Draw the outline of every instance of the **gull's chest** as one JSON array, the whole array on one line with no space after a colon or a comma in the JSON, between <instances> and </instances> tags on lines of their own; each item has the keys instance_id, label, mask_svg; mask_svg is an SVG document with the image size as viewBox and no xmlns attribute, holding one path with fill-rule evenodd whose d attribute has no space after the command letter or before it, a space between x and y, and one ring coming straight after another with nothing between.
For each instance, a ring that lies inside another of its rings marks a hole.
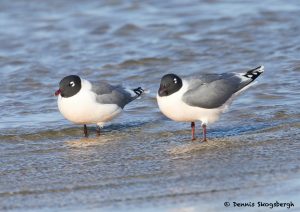
<instances>
[{"instance_id":1,"label":"gull's chest","mask_svg":"<svg viewBox=\"0 0 300 212\"><path fill-rule=\"evenodd\" d=\"M79 92L78 94L68 98L63 98L59 95L58 102L58 106L60 111L65 118L75 123L81 124L84 123L96 123L105 121L109 120L118 114L121 110L117 105L113 104L103 104L97 103L96 99L96 95L92 92Z\"/></svg>"},{"instance_id":2,"label":"gull's chest","mask_svg":"<svg viewBox=\"0 0 300 212\"><path fill-rule=\"evenodd\" d=\"M157 99L158 105L162 113L168 117L169 118L176 121L191 121L195 120L194 108L188 105L184 102L182 100L182 94L183 93L179 92L169 96L159 97L161 96L157 95Z\"/></svg>"},{"instance_id":3,"label":"gull's chest","mask_svg":"<svg viewBox=\"0 0 300 212\"><path fill-rule=\"evenodd\" d=\"M84 112L95 108L96 106L96 99L95 94L94 96L92 92L79 92L78 94L68 98L64 98L60 96L59 95L58 102L58 106L61 112L64 113L84 113Z\"/></svg>"},{"instance_id":4,"label":"gull's chest","mask_svg":"<svg viewBox=\"0 0 300 212\"><path fill-rule=\"evenodd\" d=\"M158 105L162 113L169 118L175 121L187 121L191 122L193 121L200 120L205 123L211 123L215 121L218 117L221 110L217 109L208 109L197 107L191 106L185 103L182 99L182 97L184 93L184 91L180 91L182 92L175 93L169 96L161 97L157 94L157 99Z\"/></svg>"}]
</instances>

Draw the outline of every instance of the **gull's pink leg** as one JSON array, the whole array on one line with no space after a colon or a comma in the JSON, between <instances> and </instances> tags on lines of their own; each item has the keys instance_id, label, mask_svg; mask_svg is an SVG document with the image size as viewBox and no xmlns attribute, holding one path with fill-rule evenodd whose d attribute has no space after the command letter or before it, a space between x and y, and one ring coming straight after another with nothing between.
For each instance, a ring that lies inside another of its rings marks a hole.
<instances>
[{"instance_id":1,"label":"gull's pink leg","mask_svg":"<svg viewBox=\"0 0 300 212\"><path fill-rule=\"evenodd\" d=\"M195 122L191 122L192 134L192 139L193 141L196 140L195 137Z\"/></svg>"},{"instance_id":2,"label":"gull's pink leg","mask_svg":"<svg viewBox=\"0 0 300 212\"><path fill-rule=\"evenodd\" d=\"M84 123L84 133L85 137L88 137L88 132L87 127Z\"/></svg>"},{"instance_id":3,"label":"gull's pink leg","mask_svg":"<svg viewBox=\"0 0 300 212\"><path fill-rule=\"evenodd\" d=\"M202 124L203 132L203 141L206 142L207 140L206 135L207 131L206 128L206 124Z\"/></svg>"}]
</instances>

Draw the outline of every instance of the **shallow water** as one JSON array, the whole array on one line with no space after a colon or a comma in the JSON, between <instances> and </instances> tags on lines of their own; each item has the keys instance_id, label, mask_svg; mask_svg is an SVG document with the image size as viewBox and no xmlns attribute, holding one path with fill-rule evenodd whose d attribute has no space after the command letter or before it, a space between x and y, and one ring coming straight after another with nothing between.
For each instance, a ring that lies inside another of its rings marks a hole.
<instances>
[{"instance_id":1,"label":"shallow water","mask_svg":"<svg viewBox=\"0 0 300 212\"><path fill-rule=\"evenodd\" d=\"M1 92L0 105L0 210L50 210L133 210L195 211L204 210L214 211L225 210L224 201L256 202L293 201L295 211L300 205L300 156L299 151L300 129L299 91L300 75L300 23L300 5L298 1L199 1L152 1L143 3L138 1L90 1L84 4L80 1L64 2L58 0L45 2L31 0L27 1L0 1L0 88ZM208 127L209 142L201 143L200 123L196 123L198 140L190 142L190 123L176 123L165 118L157 108L155 96L162 75L172 72L182 76L203 72L214 73L245 71L261 64L265 65L265 72L259 79L256 85L237 98L218 122ZM104 79L114 84L122 83L133 88L141 85L152 92L127 106L123 115L106 125L100 138L95 137L95 126L89 126L92 135L86 140L82 135L82 126L76 126L64 119L58 111L54 94L61 78L70 74L77 74L89 80ZM251 211L266 208L242 208Z\"/></svg>"}]
</instances>

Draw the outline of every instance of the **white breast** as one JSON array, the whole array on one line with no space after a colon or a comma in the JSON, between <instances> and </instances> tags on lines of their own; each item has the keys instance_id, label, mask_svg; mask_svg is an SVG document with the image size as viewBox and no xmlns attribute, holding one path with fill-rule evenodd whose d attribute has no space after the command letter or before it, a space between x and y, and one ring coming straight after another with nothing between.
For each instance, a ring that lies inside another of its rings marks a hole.
<instances>
[{"instance_id":1,"label":"white breast","mask_svg":"<svg viewBox=\"0 0 300 212\"><path fill-rule=\"evenodd\" d=\"M162 113L169 118L175 121L186 121L190 122L200 120L201 122L206 124L211 123L215 121L219 118L220 113L223 111L223 107L218 108L214 109L208 109L190 106L183 102L182 99L183 94L187 91L188 86L186 81L183 80L183 84L182 88L178 91L168 96L160 97L157 93L157 99L158 105Z\"/></svg>"},{"instance_id":2,"label":"white breast","mask_svg":"<svg viewBox=\"0 0 300 212\"><path fill-rule=\"evenodd\" d=\"M79 124L87 124L100 123L108 121L112 119L119 114L123 110L115 104L101 104L96 102L96 94L90 90L91 84L87 81L82 79L82 88L77 94L73 96L68 98L64 98L59 95L58 100L58 107L63 116L70 121Z\"/></svg>"}]
</instances>

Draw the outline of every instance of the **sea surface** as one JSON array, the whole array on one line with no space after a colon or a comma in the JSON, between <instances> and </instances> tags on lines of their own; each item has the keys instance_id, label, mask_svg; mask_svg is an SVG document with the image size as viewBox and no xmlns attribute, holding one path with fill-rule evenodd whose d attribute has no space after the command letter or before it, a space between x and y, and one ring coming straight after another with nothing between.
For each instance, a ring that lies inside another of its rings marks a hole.
<instances>
[{"instance_id":1,"label":"sea surface","mask_svg":"<svg viewBox=\"0 0 300 212\"><path fill-rule=\"evenodd\" d=\"M97 1L23 0L17 1L1 0L0 6L0 211L224 211L272 211L267 206L258 207L258 202L271 203L277 202L295 204L289 210L284 207L276 207L273 211L300 211L300 21L300 4L299 0L279 1L275 0L253 1L236 0L224 1L219 0L125 1L117 0ZM208 143L201 142L202 132L200 122L196 123L197 141L191 142L190 123L179 123L169 120L160 113L155 99L161 76L168 73L175 73L182 77L206 73L242 72L260 65L265 65L265 73L258 78L256 85L238 97L216 123L208 126ZM55 92L61 79L69 74L76 74L93 82L105 80L113 84L121 84L133 88L142 86L151 92L127 106L122 115L105 126L100 137L96 137L95 126L89 124L90 138L83 138L82 126L75 125L64 119L58 110ZM255 207L246 206L234 207L234 203L254 203ZM230 207L224 207L224 202L230 202Z\"/></svg>"}]
</instances>

